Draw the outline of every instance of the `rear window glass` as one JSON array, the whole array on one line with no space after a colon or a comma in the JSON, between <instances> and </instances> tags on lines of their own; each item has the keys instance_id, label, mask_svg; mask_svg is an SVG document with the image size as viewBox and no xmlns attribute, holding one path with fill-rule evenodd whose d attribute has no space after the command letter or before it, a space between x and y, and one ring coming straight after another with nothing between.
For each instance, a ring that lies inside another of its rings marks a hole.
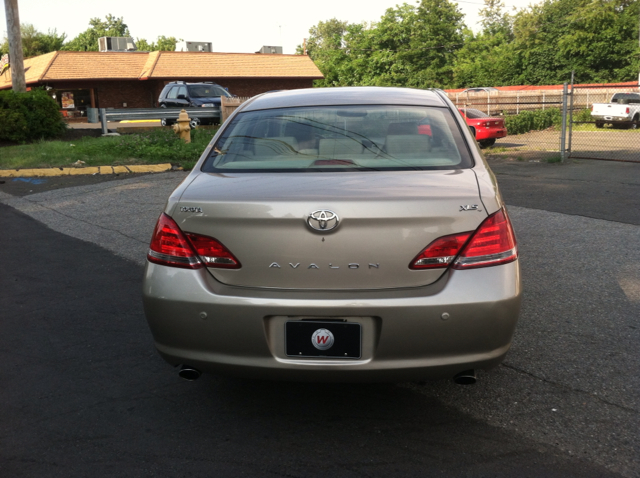
<instances>
[{"instance_id":1,"label":"rear window glass","mask_svg":"<svg viewBox=\"0 0 640 478\"><path fill-rule=\"evenodd\" d=\"M189 90L191 97L202 98L224 96L228 97L231 96L225 89L217 85L189 85Z\"/></svg>"},{"instance_id":2,"label":"rear window glass","mask_svg":"<svg viewBox=\"0 0 640 478\"><path fill-rule=\"evenodd\" d=\"M388 106L366 105L362 106L334 106L275 109L243 112L237 115L216 142L202 168L204 172L301 171L386 170L460 169L472 167L473 163L458 126L448 109L432 107Z\"/></svg>"},{"instance_id":3,"label":"rear window glass","mask_svg":"<svg viewBox=\"0 0 640 478\"><path fill-rule=\"evenodd\" d=\"M472 119L477 119L482 118L489 117L489 115L479 110L475 109L468 108L466 109L461 109L460 111L464 114L466 114L467 118Z\"/></svg>"}]
</instances>

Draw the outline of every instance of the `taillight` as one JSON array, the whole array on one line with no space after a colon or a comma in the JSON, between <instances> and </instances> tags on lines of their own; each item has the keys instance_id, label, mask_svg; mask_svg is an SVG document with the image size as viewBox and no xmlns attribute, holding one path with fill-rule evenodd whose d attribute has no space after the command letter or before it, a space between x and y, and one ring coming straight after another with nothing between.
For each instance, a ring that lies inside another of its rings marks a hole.
<instances>
[{"instance_id":1,"label":"taillight","mask_svg":"<svg viewBox=\"0 0 640 478\"><path fill-rule=\"evenodd\" d=\"M630 113L630 109L628 106L626 109L626 114L629 114Z\"/></svg>"},{"instance_id":2,"label":"taillight","mask_svg":"<svg viewBox=\"0 0 640 478\"><path fill-rule=\"evenodd\" d=\"M485 219L462 250L452 266L455 269L466 269L484 267L504 264L515 261L518 257L516 239L509 219L505 211L502 209Z\"/></svg>"},{"instance_id":3,"label":"taillight","mask_svg":"<svg viewBox=\"0 0 640 478\"><path fill-rule=\"evenodd\" d=\"M422 269L445 268L453 261L470 236L471 232L462 233L440 237L427 246L421 253L412 260L409 266L410 269Z\"/></svg>"},{"instance_id":4,"label":"taillight","mask_svg":"<svg viewBox=\"0 0 640 478\"><path fill-rule=\"evenodd\" d=\"M191 233L185 233L199 257L203 262L206 267L220 268L237 269L242 266L232 253L221 243L215 239L210 237Z\"/></svg>"},{"instance_id":5,"label":"taillight","mask_svg":"<svg viewBox=\"0 0 640 478\"><path fill-rule=\"evenodd\" d=\"M485 122L484 125L485 127L489 127L491 126L491 122L487 121L489 122Z\"/></svg>"},{"instance_id":6,"label":"taillight","mask_svg":"<svg viewBox=\"0 0 640 478\"><path fill-rule=\"evenodd\" d=\"M475 232L466 232L440 237L427 246L422 252L411 261L408 268L416 270L424 269L445 268L450 265L455 269L467 269L485 267L508 263L518 259L515 235L505 210L502 209L485 219Z\"/></svg>"},{"instance_id":7,"label":"taillight","mask_svg":"<svg viewBox=\"0 0 640 478\"><path fill-rule=\"evenodd\" d=\"M241 268L240 263L227 248L214 238L191 233L183 233L173 219L162 212L155 227L147 257L150 262L175 267L197 269L202 267L231 268Z\"/></svg>"}]
</instances>

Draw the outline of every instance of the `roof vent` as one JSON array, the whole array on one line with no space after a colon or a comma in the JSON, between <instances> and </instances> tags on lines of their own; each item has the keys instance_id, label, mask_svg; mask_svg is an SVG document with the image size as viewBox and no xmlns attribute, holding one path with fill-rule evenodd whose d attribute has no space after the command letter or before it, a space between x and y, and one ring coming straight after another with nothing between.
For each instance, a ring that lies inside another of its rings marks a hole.
<instances>
[{"instance_id":1,"label":"roof vent","mask_svg":"<svg viewBox=\"0 0 640 478\"><path fill-rule=\"evenodd\" d=\"M201 52L212 52L212 44L213 43L209 42L182 41L177 43L175 51Z\"/></svg>"},{"instance_id":2,"label":"roof vent","mask_svg":"<svg viewBox=\"0 0 640 478\"><path fill-rule=\"evenodd\" d=\"M282 46L267 46L265 45L260 49L259 53L268 54L283 54L283 50Z\"/></svg>"},{"instance_id":3,"label":"roof vent","mask_svg":"<svg viewBox=\"0 0 640 478\"><path fill-rule=\"evenodd\" d=\"M98 40L100 52L117 52L136 51L137 49L132 37L100 37Z\"/></svg>"}]
</instances>

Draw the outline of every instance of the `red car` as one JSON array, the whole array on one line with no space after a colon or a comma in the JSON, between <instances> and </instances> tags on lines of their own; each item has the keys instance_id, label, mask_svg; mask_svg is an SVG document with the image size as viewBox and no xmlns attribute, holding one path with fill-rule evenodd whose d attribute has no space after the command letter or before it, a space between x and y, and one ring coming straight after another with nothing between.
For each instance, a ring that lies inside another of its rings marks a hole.
<instances>
[{"instance_id":1,"label":"red car","mask_svg":"<svg viewBox=\"0 0 640 478\"><path fill-rule=\"evenodd\" d=\"M474 134L476 139L482 148L485 148L494 145L497 138L502 138L507 136L507 130L504 124L504 118L491 117L479 110L468 108L463 108L458 110L465 119L468 125Z\"/></svg>"}]
</instances>

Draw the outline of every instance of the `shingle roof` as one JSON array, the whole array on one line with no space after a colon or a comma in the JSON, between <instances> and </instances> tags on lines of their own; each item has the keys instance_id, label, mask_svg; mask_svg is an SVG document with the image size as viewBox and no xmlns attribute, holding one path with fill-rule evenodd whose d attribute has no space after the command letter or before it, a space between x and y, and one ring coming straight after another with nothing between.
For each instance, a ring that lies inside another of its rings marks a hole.
<instances>
[{"instance_id":1,"label":"shingle roof","mask_svg":"<svg viewBox=\"0 0 640 478\"><path fill-rule=\"evenodd\" d=\"M181 52L159 52L157 61L153 67L148 73L148 78L156 78L187 77L193 78L222 77L284 77L307 78L323 78L322 74L308 56L296 55L268 54L219 53Z\"/></svg>"},{"instance_id":2,"label":"shingle roof","mask_svg":"<svg viewBox=\"0 0 640 478\"><path fill-rule=\"evenodd\" d=\"M24 60L26 84L49 81L64 80L93 80L98 79L127 80L140 79L215 78L264 78L268 77L320 79L324 76L308 56L296 55L194 52L81 52L59 51ZM0 78L0 89L11 87L11 73L8 69Z\"/></svg>"},{"instance_id":3,"label":"shingle roof","mask_svg":"<svg viewBox=\"0 0 640 478\"><path fill-rule=\"evenodd\" d=\"M58 53L59 52L52 52L50 53L31 58L24 61L25 71L25 80L27 84L38 82L39 80L47 70L51 63ZM6 69L4 73L0 77L0 89L7 86L11 86L11 69Z\"/></svg>"}]
</instances>

